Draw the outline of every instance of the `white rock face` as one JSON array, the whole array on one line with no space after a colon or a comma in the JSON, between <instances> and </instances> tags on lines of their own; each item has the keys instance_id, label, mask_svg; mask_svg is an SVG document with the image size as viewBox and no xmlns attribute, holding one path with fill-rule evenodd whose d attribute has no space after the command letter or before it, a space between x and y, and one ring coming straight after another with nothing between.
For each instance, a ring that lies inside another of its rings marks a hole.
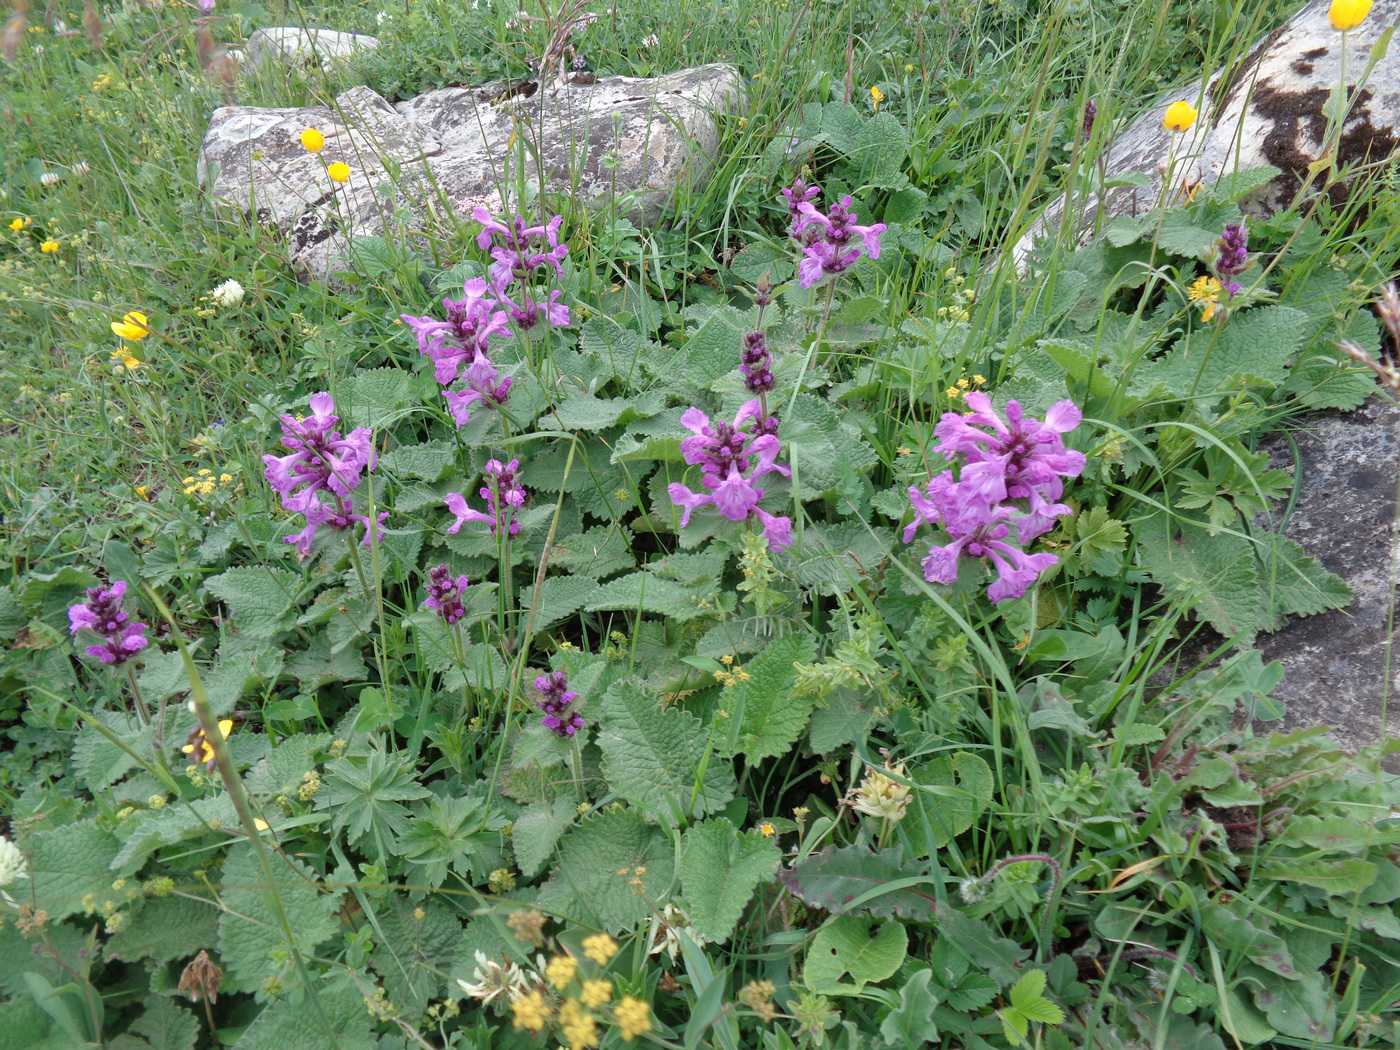
<instances>
[{"instance_id":1,"label":"white rock face","mask_svg":"<svg viewBox=\"0 0 1400 1050\"><path fill-rule=\"evenodd\" d=\"M1247 203L1259 215L1285 208L1306 177L1308 166L1321 155L1327 120L1322 110L1333 87L1339 82L1343 59L1343 36L1328 24L1328 0L1312 0L1287 23L1261 40L1236 66L1217 72L1203 85L1199 80L1162 98L1114 139L1106 154L1106 172L1111 177L1135 172L1150 180L1146 188L1122 187L1108 191L1102 204L1108 216L1147 210L1157 201L1175 139L1173 182L1204 180L1207 185L1236 170L1272 165L1283 173ZM1400 46L1391 46L1388 54L1379 61L1352 105L1339 145L1339 168L1394 159L1400 146ZM1385 30L1400 20L1400 0L1377 0L1365 23L1345 35L1347 80L1354 86L1366 65L1370 51ZM1187 99L1201 110L1194 128L1180 136L1166 132L1161 121L1168 105L1176 99ZM1064 200L1053 204L1015 247L1016 259L1024 262L1035 241L1059 226ZM1086 201L1075 201L1075 208L1091 221L1100 202L1092 196ZM1342 181L1327 191L1342 200L1348 188Z\"/></svg>"},{"instance_id":2,"label":"white rock face","mask_svg":"<svg viewBox=\"0 0 1400 1050\"><path fill-rule=\"evenodd\" d=\"M441 89L392 106L366 86L339 94L332 106L283 109L224 107L214 112L200 152L199 179L215 200L285 229L295 265L322 278L346 267L351 237L423 231L431 215L468 221L473 207L501 208L498 187L518 181L597 203L616 193L620 210L639 224L653 223L678 185L703 179L710 173L719 139L718 115L738 109L746 96L740 74L730 65L707 65L655 78L611 78L539 88L534 84ZM327 144L319 156L305 152L297 138L306 126L323 131ZM324 170L333 161L346 162L353 174L346 184L333 185Z\"/></svg>"},{"instance_id":3,"label":"white rock face","mask_svg":"<svg viewBox=\"0 0 1400 1050\"><path fill-rule=\"evenodd\" d=\"M322 29L308 29L297 27L274 27L256 30L247 41L247 54L253 65L258 65L267 60L310 66L344 60L356 52L378 47L380 41L372 36Z\"/></svg>"}]
</instances>

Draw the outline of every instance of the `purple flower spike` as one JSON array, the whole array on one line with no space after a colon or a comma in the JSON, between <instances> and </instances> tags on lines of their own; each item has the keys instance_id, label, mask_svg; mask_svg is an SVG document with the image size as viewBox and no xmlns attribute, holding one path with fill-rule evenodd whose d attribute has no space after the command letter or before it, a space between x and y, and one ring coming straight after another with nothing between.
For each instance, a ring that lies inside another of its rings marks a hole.
<instances>
[{"instance_id":1,"label":"purple flower spike","mask_svg":"<svg viewBox=\"0 0 1400 1050\"><path fill-rule=\"evenodd\" d=\"M1028 554L1023 547L1052 528L1071 508L1058 501L1063 492L1063 479L1080 475L1084 466L1084 454L1065 448L1061 437L1079 425L1083 414L1070 400L1053 404L1042 422L1026 416L1017 401L1008 401L1005 421L997 414L985 392L967 394L968 414L946 413L935 428L939 450L947 459L962 458L957 480L950 471L932 478L922 490L916 485L907 490L915 516L904 532L904 542L911 542L922 525L940 527L950 539L946 544L932 546L922 564L927 581L948 585L956 580L961 557L987 560L998 575L986 592L993 603L1021 597L1059 559L1051 553Z\"/></svg>"},{"instance_id":2,"label":"purple flower spike","mask_svg":"<svg viewBox=\"0 0 1400 1050\"><path fill-rule=\"evenodd\" d=\"M792 217L790 236L802 247L803 257L798 267L800 287L810 288L842 273L856 263L863 255L877 260L881 253L881 237L887 228L884 223L857 225L850 195L844 196L825 213L812 204L815 187L807 187L799 180L783 191ZM800 185L803 190L802 195L794 192Z\"/></svg>"},{"instance_id":3,"label":"purple flower spike","mask_svg":"<svg viewBox=\"0 0 1400 1050\"><path fill-rule=\"evenodd\" d=\"M753 331L745 334L740 369L750 393L761 394L772 390L776 383L772 372L772 357L767 347L765 335L762 331Z\"/></svg>"},{"instance_id":4,"label":"purple flower spike","mask_svg":"<svg viewBox=\"0 0 1400 1050\"><path fill-rule=\"evenodd\" d=\"M693 435L681 441L682 456L686 463L701 467L701 480L706 492L697 493L680 483L669 484L668 493L674 505L682 509L681 528L687 527L693 512L705 506L713 506L727 521L742 522L752 518L758 520L773 550L781 550L790 544L790 519L768 515L758 505L765 491L753 483L770 472L790 477L790 471L775 461L781 453L781 443L776 435L777 423L772 417L764 421L760 402L752 399L740 408L732 423L712 422L699 408L691 407L682 415L681 422Z\"/></svg>"},{"instance_id":5,"label":"purple flower spike","mask_svg":"<svg viewBox=\"0 0 1400 1050\"><path fill-rule=\"evenodd\" d=\"M788 206L790 225L789 230L790 236L797 237L806 224L802 214L802 207L809 204L820 196L821 190L819 186L807 184L802 178L797 177L790 186L782 188L781 192Z\"/></svg>"},{"instance_id":6,"label":"purple flower spike","mask_svg":"<svg viewBox=\"0 0 1400 1050\"><path fill-rule=\"evenodd\" d=\"M561 671L538 675L534 681L534 688L540 695L539 705L543 713L542 724L549 730L562 737L573 737L583 728L585 723L579 713L572 706L579 696L576 692L569 690L567 675Z\"/></svg>"},{"instance_id":7,"label":"purple flower spike","mask_svg":"<svg viewBox=\"0 0 1400 1050\"><path fill-rule=\"evenodd\" d=\"M86 632L97 636L101 641L85 647L85 653L109 666L123 664L148 646L149 642L145 635L148 626L141 622L132 621L121 607L128 584L124 581L115 581L109 588L97 587L88 589L85 594L86 601L69 607L68 612L71 636Z\"/></svg>"},{"instance_id":8,"label":"purple flower spike","mask_svg":"<svg viewBox=\"0 0 1400 1050\"><path fill-rule=\"evenodd\" d=\"M511 378L501 376L484 354L479 354L466 371L466 389L442 391L450 412L458 427L465 426L470 421L472 407L478 404L501 406L507 401L512 384Z\"/></svg>"},{"instance_id":9,"label":"purple flower spike","mask_svg":"<svg viewBox=\"0 0 1400 1050\"><path fill-rule=\"evenodd\" d=\"M1248 267L1248 231L1243 223L1226 225L1217 244L1218 254L1215 267L1217 273L1222 277L1237 275Z\"/></svg>"},{"instance_id":10,"label":"purple flower spike","mask_svg":"<svg viewBox=\"0 0 1400 1050\"><path fill-rule=\"evenodd\" d=\"M401 320L415 333L421 353L433 361L436 381L445 387L455 381L461 368L489 351L490 340L510 337L509 317L496 300L492 286L483 277L465 281L463 299L443 299L446 321L427 316L401 315Z\"/></svg>"},{"instance_id":11,"label":"purple flower spike","mask_svg":"<svg viewBox=\"0 0 1400 1050\"><path fill-rule=\"evenodd\" d=\"M545 225L528 225L519 214L508 223L495 219L484 207L477 207L471 214L482 227L477 237L478 247L489 251L495 261L491 268L493 280L499 288L514 279L527 282L538 268L547 267L553 270L556 277L562 276L562 264L569 251L569 246L558 239L563 217L555 214Z\"/></svg>"},{"instance_id":12,"label":"purple flower spike","mask_svg":"<svg viewBox=\"0 0 1400 1050\"><path fill-rule=\"evenodd\" d=\"M308 556L317 530L322 525L341 531L357 523L365 527L364 544L372 542L371 524L366 516L353 513L350 499L366 471L373 470L377 460L370 428L358 428L343 437L335 427L339 420L330 393L321 392L310 397L311 416L299 419L289 415L281 416L282 446L291 451L285 456L263 455L266 480L279 496L284 510L304 516L306 526L299 532L285 537L285 541L294 545L302 558ZM388 512L380 512L374 525L373 536L377 536Z\"/></svg>"},{"instance_id":13,"label":"purple flower spike","mask_svg":"<svg viewBox=\"0 0 1400 1050\"><path fill-rule=\"evenodd\" d=\"M470 584L467 575L452 577L446 564L440 564L429 570L429 596L423 603L424 607L434 610L449 625L455 624L465 616L465 610L461 597Z\"/></svg>"},{"instance_id":14,"label":"purple flower spike","mask_svg":"<svg viewBox=\"0 0 1400 1050\"><path fill-rule=\"evenodd\" d=\"M517 478L520 467L519 460L511 460L507 465L493 458L485 466L486 483L478 490L491 512L487 513L471 509L462 493L448 493L443 502L457 519L446 531L455 535L465 523L487 524L493 535L499 535L500 528L505 527L508 536L517 536L521 527L514 514L526 501L528 494Z\"/></svg>"}]
</instances>

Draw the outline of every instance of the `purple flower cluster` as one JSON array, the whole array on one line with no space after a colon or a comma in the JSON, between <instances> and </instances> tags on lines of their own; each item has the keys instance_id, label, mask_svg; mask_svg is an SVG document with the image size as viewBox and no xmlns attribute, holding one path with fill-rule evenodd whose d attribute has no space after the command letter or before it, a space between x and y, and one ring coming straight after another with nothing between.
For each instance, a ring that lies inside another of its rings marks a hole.
<instances>
[{"instance_id":1,"label":"purple flower cluster","mask_svg":"<svg viewBox=\"0 0 1400 1050\"><path fill-rule=\"evenodd\" d=\"M687 526L692 513L701 507L712 504L725 519L736 522L757 518L772 549L779 552L791 543L791 523L790 518L768 514L758 505L765 492L753 483L770 472L790 477L790 471L776 462L782 446L776 434L777 419L763 416L760 400L755 399L743 404L732 423L712 422L699 408L691 407L681 416L681 422L693 435L680 442L684 462L701 468L701 482L707 491L698 493L679 483L669 484L668 493L674 505L682 508L681 528ZM753 429L745 430L744 425L751 422Z\"/></svg>"},{"instance_id":2,"label":"purple flower cluster","mask_svg":"<svg viewBox=\"0 0 1400 1050\"><path fill-rule=\"evenodd\" d=\"M513 381L503 376L491 360L491 341L510 338L514 332L527 332L543 321L556 326L569 325L570 315L557 288L542 296L530 288L535 271L545 267L560 277L569 246L557 240L563 216L555 216L546 225L528 226L518 215L508 226L479 207L472 215L483 226L476 239L481 249L489 249L494 261L490 268L490 280L476 277L465 282L463 298L442 300L447 319L403 314L400 319L414 332L421 353L433 361L436 381L445 388L463 378L462 388L443 391L450 412L459 427L467 423L476 404L500 406L506 402Z\"/></svg>"},{"instance_id":3,"label":"purple flower cluster","mask_svg":"<svg viewBox=\"0 0 1400 1050\"><path fill-rule=\"evenodd\" d=\"M1242 223L1225 225L1217 244L1216 273L1223 278L1230 278L1243 272L1248 266L1248 228ZM1234 282L1228 280L1224 282L1231 295L1236 294L1240 287Z\"/></svg>"},{"instance_id":4,"label":"purple flower cluster","mask_svg":"<svg viewBox=\"0 0 1400 1050\"><path fill-rule=\"evenodd\" d=\"M514 518L514 511L523 506L528 494L517 478L520 467L519 460L513 459L505 464L491 458L484 467L486 482L478 491L490 510L490 514L471 509L462 493L449 493L444 499L444 503L457 519L446 531L456 534L465 523L473 522L487 524L493 535L499 535L500 529L504 527L508 536L516 536L520 530L520 522Z\"/></svg>"},{"instance_id":5,"label":"purple flower cluster","mask_svg":"<svg viewBox=\"0 0 1400 1050\"><path fill-rule=\"evenodd\" d=\"M75 636L81 631L89 631L101 638L100 642L87 646L84 652L107 665L121 665L148 646L145 623L132 621L121 606L128 586L125 581L116 581L109 587L97 587L88 589L85 594L86 601L75 604L68 609L70 633Z\"/></svg>"},{"instance_id":6,"label":"purple flower cluster","mask_svg":"<svg viewBox=\"0 0 1400 1050\"><path fill-rule=\"evenodd\" d=\"M534 682L534 688L540 695L539 706L544 713L541 721L545 727L561 737L572 737L584 727L584 722L580 714L572 706L578 698L578 694L568 688L568 679L563 671L555 671L537 676Z\"/></svg>"},{"instance_id":7,"label":"purple flower cluster","mask_svg":"<svg viewBox=\"0 0 1400 1050\"><path fill-rule=\"evenodd\" d=\"M946 458L962 457L957 481L948 472L937 475L921 490L917 485L908 489L915 517L903 534L905 543L911 542L921 524L940 526L949 536L948 544L932 546L922 563L927 581L946 584L956 581L960 556L989 560L999 577L987 589L993 603L1020 597L1059 558L1049 553L1029 554L1022 548L1053 527L1056 519L1071 509L1058 501L1063 493L1063 479L1080 475L1085 461L1082 453L1065 448L1061 436L1077 427L1083 417L1072 401L1057 402L1041 421L1025 416L1017 400L1008 401L1005 421L997 414L985 392L968 393L969 414L945 413L936 427L937 448ZM1009 538L1014 524L1016 533L1014 542Z\"/></svg>"},{"instance_id":8,"label":"purple flower cluster","mask_svg":"<svg viewBox=\"0 0 1400 1050\"><path fill-rule=\"evenodd\" d=\"M469 579L465 574L452 578L447 564L438 564L429 570L429 596L423 603L424 607L434 610L449 625L455 624L464 617L465 613L462 597L469 585Z\"/></svg>"},{"instance_id":9,"label":"purple flower cluster","mask_svg":"<svg viewBox=\"0 0 1400 1050\"><path fill-rule=\"evenodd\" d=\"M761 331L756 330L747 333L744 338L740 369L749 392L760 395L772 390L775 384L775 380L772 370L772 357L767 347L765 334Z\"/></svg>"},{"instance_id":10,"label":"purple flower cluster","mask_svg":"<svg viewBox=\"0 0 1400 1050\"><path fill-rule=\"evenodd\" d=\"M790 219L789 234L803 249L803 257L799 265L799 286L810 288L849 269L864 255L878 260L881 250L880 236L885 232L886 224L857 225L850 195L844 196L824 214L812 203L820 194L820 187L806 184L801 178L781 191L788 205Z\"/></svg>"},{"instance_id":11,"label":"purple flower cluster","mask_svg":"<svg viewBox=\"0 0 1400 1050\"><path fill-rule=\"evenodd\" d=\"M335 427L339 420L331 395L323 391L310 397L311 416L299 419L290 415L281 416L282 444L290 453L283 456L263 455L266 481L279 495L284 510L304 516L305 528L285 538L285 542L293 543L301 557L307 557L319 526L343 530L358 522L366 528L364 544L371 542L369 518L352 512L351 496L367 470L373 470L377 460L370 428L357 428L344 437ZM382 526L388 512L380 512L377 525Z\"/></svg>"}]
</instances>

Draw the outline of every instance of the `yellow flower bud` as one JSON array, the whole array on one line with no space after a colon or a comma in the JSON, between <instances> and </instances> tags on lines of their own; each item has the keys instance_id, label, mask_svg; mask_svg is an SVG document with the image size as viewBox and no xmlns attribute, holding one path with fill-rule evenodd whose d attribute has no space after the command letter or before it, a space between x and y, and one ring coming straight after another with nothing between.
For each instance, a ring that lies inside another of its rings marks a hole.
<instances>
[{"instance_id":1,"label":"yellow flower bud","mask_svg":"<svg viewBox=\"0 0 1400 1050\"><path fill-rule=\"evenodd\" d=\"M1329 22L1334 29L1344 32L1358 27L1368 16L1372 8L1373 0L1332 0L1328 13Z\"/></svg>"},{"instance_id":2,"label":"yellow flower bud","mask_svg":"<svg viewBox=\"0 0 1400 1050\"><path fill-rule=\"evenodd\" d=\"M1179 100L1170 104L1165 112L1163 119L1163 125L1168 131L1180 133L1186 131L1192 127L1196 121L1198 115L1195 107L1185 100Z\"/></svg>"}]
</instances>

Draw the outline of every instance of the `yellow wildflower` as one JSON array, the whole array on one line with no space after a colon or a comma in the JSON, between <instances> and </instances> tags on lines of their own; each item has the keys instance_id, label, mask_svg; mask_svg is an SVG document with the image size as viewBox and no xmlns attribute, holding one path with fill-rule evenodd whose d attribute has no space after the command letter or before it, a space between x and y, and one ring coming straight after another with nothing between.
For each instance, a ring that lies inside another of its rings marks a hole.
<instances>
[{"instance_id":1,"label":"yellow wildflower","mask_svg":"<svg viewBox=\"0 0 1400 1050\"><path fill-rule=\"evenodd\" d=\"M30 224L32 220L26 217L17 217L8 222L9 229L16 233L20 232Z\"/></svg>"},{"instance_id":2,"label":"yellow wildflower","mask_svg":"<svg viewBox=\"0 0 1400 1050\"><path fill-rule=\"evenodd\" d=\"M904 67L904 71L906 75L914 73L916 67L911 63L906 63Z\"/></svg>"},{"instance_id":3,"label":"yellow wildflower","mask_svg":"<svg viewBox=\"0 0 1400 1050\"><path fill-rule=\"evenodd\" d=\"M190 755L196 761L212 769L215 762L215 751L211 743L207 738L202 726L192 732L188 742L180 748L183 754ZM218 720L218 731L225 740L230 736L234 726L233 720L229 719Z\"/></svg>"},{"instance_id":4,"label":"yellow wildflower","mask_svg":"<svg viewBox=\"0 0 1400 1050\"><path fill-rule=\"evenodd\" d=\"M305 150L311 153L318 153L324 148L325 138L322 132L315 128L305 128L299 135L300 144Z\"/></svg>"},{"instance_id":5,"label":"yellow wildflower","mask_svg":"<svg viewBox=\"0 0 1400 1050\"><path fill-rule=\"evenodd\" d=\"M577 973L577 962L569 955L557 955L548 962L545 973L546 979L557 991L564 991L573 980Z\"/></svg>"},{"instance_id":6,"label":"yellow wildflower","mask_svg":"<svg viewBox=\"0 0 1400 1050\"><path fill-rule=\"evenodd\" d=\"M1372 9L1372 0L1332 0L1328 13L1329 21L1333 28L1343 32L1356 28L1366 19Z\"/></svg>"},{"instance_id":7,"label":"yellow wildflower","mask_svg":"<svg viewBox=\"0 0 1400 1050\"><path fill-rule=\"evenodd\" d=\"M763 837L768 838L774 837L777 833L775 825L770 822L765 821L758 825L758 830Z\"/></svg>"},{"instance_id":8,"label":"yellow wildflower","mask_svg":"<svg viewBox=\"0 0 1400 1050\"><path fill-rule=\"evenodd\" d=\"M1164 113L1163 124L1167 131L1180 133L1189 130L1194 124L1197 118L1197 110L1191 103L1185 100L1179 100L1170 104Z\"/></svg>"},{"instance_id":9,"label":"yellow wildflower","mask_svg":"<svg viewBox=\"0 0 1400 1050\"><path fill-rule=\"evenodd\" d=\"M631 996L624 996L615 1009L615 1019L624 1040L629 1041L652 1030L648 1003Z\"/></svg>"},{"instance_id":10,"label":"yellow wildflower","mask_svg":"<svg viewBox=\"0 0 1400 1050\"><path fill-rule=\"evenodd\" d=\"M587 957L601 966L605 965L617 954L618 946L612 938L604 932L586 937L582 942L584 953Z\"/></svg>"},{"instance_id":11,"label":"yellow wildflower","mask_svg":"<svg viewBox=\"0 0 1400 1050\"><path fill-rule=\"evenodd\" d=\"M513 1026L518 1029L522 1029L537 1033L543 1030L551 1016L551 1011L541 991L535 991L512 998L510 1003L513 1016Z\"/></svg>"},{"instance_id":12,"label":"yellow wildflower","mask_svg":"<svg viewBox=\"0 0 1400 1050\"><path fill-rule=\"evenodd\" d=\"M348 181L351 173L348 164L338 161L330 164L327 168L327 174L331 181L338 184L342 184Z\"/></svg>"},{"instance_id":13,"label":"yellow wildflower","mask_svg":"<svg viewBox=\"0 0 1400 1050\"><path fill-rule=\"evenodd\" d=\"M872 85L869 90L873 110L877 112L886 98L885 94L878 85Z\"/></svg>"},{"instance_id":14,"label":"yellow wildflower","mask_svg":"<svg viewBox=\"0 0 1400 1050\"><path fill-rule=\"evenodd\" d=\"M584 1050L598 1045L599 1037L596 1019L582 1007L578 1001L570 999L561 1006L559 1014L561 1033L570 1050Z\"/></svg>"},{"instance_id":15,"label":"yellow wildflower","mask_svg":"<svg viewBox=\"0 0 1400 1050\"><path fill-rule=\"evenodd\" d=\"M946 396L951 400L956 400L962 395L962 391L956 386L950 386L945 391Z\"/></svg>"},{"instance_id":16,"label":"yellow wildflower","mask_svg":"<svg viewBox=\"0 0 1400 1050\"><path fill-rule=\"evenodd\" d=\"M1223 289L1221 283L1215 276L1203 275L1194 280L1187 290L1188 300L1202 307L1202 322L1209 322L1217 312L1220 298Z\"/></svg>"},{"instance_id":17,"label":"yellow wildflower","mask_svg":"<svg viewBox=\"0 0 1400 1050\"><path fill-rule=\"evenodd\" d=\"M612 998L612 988L609 982L601 979L591 979L583 982L580 999L583 1004L590 1008L597 1008L605 1004Z\"/></svg>"},{"instance_id":18,"label":"yellow wildflower","mask_svg":"<svg viewBox=\"0 0 1400 1050\"><path fill-rule=\"evenodd\" d=\"M104 73L94 79L91 85L92 92L101 92L112 85L113 79L110 74Z\"/></svg>"},{"instance_id":19,"label":"yellow wildflower","mask_svg":"<svg viewBox=\"0 0 1400 1050\"><path fill-rule=\"evenodd\" d=\"M119 347L111 352L111 359L114 364L124 368L128 371L134 371L142 367L142 361L134 355L131 351L124 347Z\"/></svg>"},{"instance_id":20,"label":"yellow wildflower","mask_svg":"<svg viewBox=\"0 0 1400 1050\"><path fill-rule=\"evenodd\" d=\"M150 330L148 318L143 312L134 310L126 313L120 322L111 322L110 327L114 334L121 338L131 342L138 342L150 335Z\"/></svg>"},{"instance_id":21,"label":"yellow wildflower","mask_svg":"<svg viewBox=\"0 0 1400 1050\"><path fill-rule=\"evenodd\" d=\"M226 472L220 474L218 479L221 484L226 485L231 483L234 479L233 475Z\"/></svg>"},{"instance_id":22,"label":"yellow wildflower","mask_svg":"<svg viewBox=\"0 0 1400 1050\"><path fill-rule=\"evenodd\" d=\"M984 386L987 382L986 377L980 374L974 374L972 377L972 381L975 386Z\"/></svg>"},{"instance_id":23,"label":"yellow wildflower","mask_svg":"<svg viewBox=\"0 0 1400 1050\"><path fill-rule=\"evenodd\" d=\"M134 488L135 492L140 499L145 500L149 499L149 488L145 485L139 485Z\"/></svg>"},{"instance_id":24,"label":"yellow wildflower","mask_svg":"<svg viewBox=\"0 0 1400 1050\"><path fill-rule=\"evenodd\" d=\"M40 248L41 252L47 254L54 254L60 251L60 244L57 240L51 239L46 239L41 243Z\"/></svg>"},{"instance_id":25,"label":"yellow wildflower","mask_svg":"<svg viewBox=\"0 0 1400 1050\"><path fill-rule=\"evenodd\" d=\"M253 823L256 831L261 832L269 830L270 826L267 821L261 818L254 818Z\"/></svg>"}]
</instances>

